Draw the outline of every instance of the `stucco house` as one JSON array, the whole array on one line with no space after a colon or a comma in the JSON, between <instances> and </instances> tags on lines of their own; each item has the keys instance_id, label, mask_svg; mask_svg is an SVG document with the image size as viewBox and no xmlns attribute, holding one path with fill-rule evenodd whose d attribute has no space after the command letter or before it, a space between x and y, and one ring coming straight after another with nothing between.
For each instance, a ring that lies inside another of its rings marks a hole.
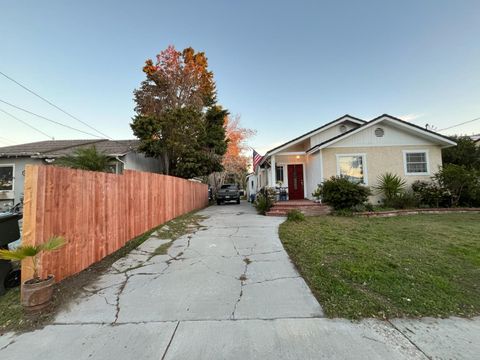
<instances>
[{"instance_id":1,"label":"stucco house","mask_svg":"<svg viewBox=\"0 0 480 360\"><path fill-rule=\"evenodd\" d=\"M429 180L442 164L441 149L457 144L447 137L407 122L387 114L385 114L368 121L363 120L349 115L345 115L322 126L283 144L267 152L255 170L257 191L266 186L283 187L288 193L288 200L312 198L312 193L320 183L333 176L343 175L369 186L375 185L379 176L387 172L398 174L410 184L417 180ZM380 198L374 196L371 200L376 203Z\"/></svg>"},{"instance_id":2,"label":"stucco house","mask_svg":"<svg viewBox=\"0 0 480 360\"><path fill-rule=\"evenodd\" d=\"M46 165L50 164L54 164L56 159L63 156L72 154L76 150L80 148L96 147L97 151L102 152L113 158L110 171L116 173L120 173L125 169L152 172L161 172L161 167L160 162L156 159L146 157L141 153L136 150L139 143L138 140L113 140L100 139L98 140L57 140L36 142L4 147L0 147L0 211L13 205L19 202L23 196L25 165L30 164Z\"/></svg>"}]
</instances>

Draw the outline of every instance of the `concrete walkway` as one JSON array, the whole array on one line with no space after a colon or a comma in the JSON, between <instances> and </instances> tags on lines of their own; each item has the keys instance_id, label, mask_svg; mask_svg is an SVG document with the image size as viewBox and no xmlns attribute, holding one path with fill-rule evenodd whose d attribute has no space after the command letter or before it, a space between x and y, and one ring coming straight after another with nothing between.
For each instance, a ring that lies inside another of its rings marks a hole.
<instances>
[{"instance_id":1,"label":"concrete walkway","mask_svg":"<svg viewBox=\"0 0 480 360\"><path fill-rule=\"evenodd\" d=\"M20 335L8 334L0 337L0 358L15 359L240 359L416 359L438 358L475 359L480 352L480 320L449 319L399 320L387 322L368 320L356 323L345 320L323 318L322 309L291 263L278 238L278 226L284 219L257 216L248 204L209 207L201 212L207 219L202 222L203 228L174 242L167 255L152 256L152 252L165 241L153 237L127 256L114 264L111 270L85 291L85 295L56 317L55 323L37 331Z\"/></svg>"}]
</instances>

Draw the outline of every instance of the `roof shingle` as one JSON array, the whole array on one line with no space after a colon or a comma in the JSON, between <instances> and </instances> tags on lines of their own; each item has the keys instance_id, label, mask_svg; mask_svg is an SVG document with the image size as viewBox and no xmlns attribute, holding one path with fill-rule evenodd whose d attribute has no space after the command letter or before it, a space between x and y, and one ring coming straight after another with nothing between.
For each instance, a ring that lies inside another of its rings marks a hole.
<instances>
[{"instance_id":1,"label":"roof shingle","mask_svg":"<svg viewBox=\"0 0 480 360\"><path fill-rule=\"evenodd\" d=\"M55 157L69 155L79 148L87 148L92 146L96 147L97 151L105 153L110 156L116 156L123 155L137 148L140 140L113 140L101 139L91 140L56 140L35 142L4 147L0 147L0 157L48 157Z\"/></svg>"}]
</instances>

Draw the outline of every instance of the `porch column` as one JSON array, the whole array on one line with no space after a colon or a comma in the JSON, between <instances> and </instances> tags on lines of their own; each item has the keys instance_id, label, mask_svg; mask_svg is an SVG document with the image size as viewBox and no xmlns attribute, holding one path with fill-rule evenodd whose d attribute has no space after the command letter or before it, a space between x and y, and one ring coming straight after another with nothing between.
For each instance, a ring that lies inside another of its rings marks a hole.
<instances>
[{"instance_id":1,"label":"porch column","mask_svg":"<svg viewBox=\"0 0 480 360\"><path fill-rule=\"evenodd\" d=\"M274 187L276 186L276 170L275 157L273 154L271 157L271 186Z\"/></svg>"}]
</instances>

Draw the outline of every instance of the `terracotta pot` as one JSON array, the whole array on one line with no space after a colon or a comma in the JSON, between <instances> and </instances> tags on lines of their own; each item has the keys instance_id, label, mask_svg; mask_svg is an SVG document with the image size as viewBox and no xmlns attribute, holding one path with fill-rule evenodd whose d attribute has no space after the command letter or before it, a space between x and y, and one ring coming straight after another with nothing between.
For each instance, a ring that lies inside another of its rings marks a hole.
<instances>
[{"instance_id":1,"label":"terracotta pot","mask_svg":"<svg viewBox=\"0 0 480 360\"><path fill-rule=\"evenodd\" d=\"M45 308L50 305L53 293L54 276L50 275L47 279L36 282L29 283L28 281L22 284L22 291L21 302L25 310L29 312L36 312L41 310Z\"/></svg>"}]
</instances>

